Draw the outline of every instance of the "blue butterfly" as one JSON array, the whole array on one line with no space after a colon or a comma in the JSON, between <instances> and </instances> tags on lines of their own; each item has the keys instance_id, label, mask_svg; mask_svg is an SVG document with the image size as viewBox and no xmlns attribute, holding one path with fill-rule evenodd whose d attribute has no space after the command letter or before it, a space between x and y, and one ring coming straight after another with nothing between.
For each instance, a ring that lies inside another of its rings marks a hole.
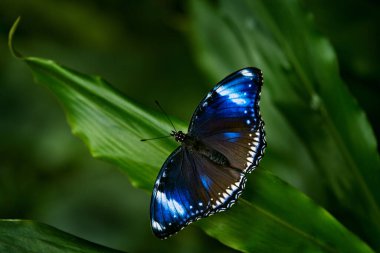
<instances>
[{"instance_id":1,"label":"blue butterfly","mask_svg":"<svg viewBox=\"0 0 380 253\"><path fill-rule=\"evenodd\" d=\"M151 199L151 224L154 234L162 240L176 233L192 222L199 219L227 209L237 200L245 186L246 175L256 168L263 155L266 145L264 127L264 123L261 118L259 108L260 93L263 82L262 71L256 68L248 67L235 72L225 78L212 89L200 103L193 114L187 135L181 131L173 131L171 134L180 145L167 159L163 165L157 177Z\"/></svg>"}]
</instances>

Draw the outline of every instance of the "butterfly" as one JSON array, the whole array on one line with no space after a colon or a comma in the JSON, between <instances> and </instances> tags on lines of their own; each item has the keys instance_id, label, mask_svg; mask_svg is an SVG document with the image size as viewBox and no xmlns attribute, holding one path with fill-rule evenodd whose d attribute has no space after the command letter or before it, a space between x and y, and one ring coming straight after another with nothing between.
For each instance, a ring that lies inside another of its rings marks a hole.
<instances>
[{"instance_id":1,"label":"butterfly","mask_svg":"<svg viewBox=\"0 0 380 253\"><path fill-rule=\"evenodd\" d=\"M264 123L260 115L259 104L261 88L263 84L262 70L248 66L231 74L218 83L202 100L193 114L187 134L173 130L171 134L180 145L167 159L163 165L156 179L151 199L150 211L152 232L159 238L164 239L176 233L192 222L199 219L227 209L233 205L243 191L246 181L246 175L256 168L264 153L266 145L264 127Z\"/></svg>"}]
</instances>

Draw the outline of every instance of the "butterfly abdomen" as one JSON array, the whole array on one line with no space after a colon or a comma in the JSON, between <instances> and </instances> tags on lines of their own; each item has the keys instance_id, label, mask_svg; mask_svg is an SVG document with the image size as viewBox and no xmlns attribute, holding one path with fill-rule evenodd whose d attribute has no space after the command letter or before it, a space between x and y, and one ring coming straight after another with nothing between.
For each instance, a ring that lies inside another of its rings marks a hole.
<instances>
[{"instance_id":1,"label":"butterfly abdomen","mask_svg":"<svg viewBox=\"0 0 380 253\"><path fill-rule=\"evenodd\" d=\"M206 150L205 156L213 162L221 166L225 166L223 167L229 166L229 162L227 158L222 154L219 152L215 150Z\"/></svg>"},{"instance_id":2,"label":"butterfly abdomen","mask_svg":"<svg viewBox=\"0 0 380 253\"><path fill-rule=\"evenodd\" d=\"M195 138L189 135L186 135L185 141L183 143L184 146L188 148L188 150L197 152L198 153L202 155L209 160L214 163L221 166L226 166L230 165L228 160L224 155L217 151L209 147L208 147L201 142Z\"/></svg>"}]
</instances>

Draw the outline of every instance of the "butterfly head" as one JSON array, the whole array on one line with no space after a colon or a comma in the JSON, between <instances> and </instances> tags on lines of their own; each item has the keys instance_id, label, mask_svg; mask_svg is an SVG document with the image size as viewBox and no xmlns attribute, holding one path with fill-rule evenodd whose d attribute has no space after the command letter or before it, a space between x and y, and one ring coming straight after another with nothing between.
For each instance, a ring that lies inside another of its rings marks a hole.
<instances>
[{"instance_id":1,"label":"butterfly head","mask_svg":"<svg viewBox=\"0 0 380 253\"><path fill-rule=\"evenodd\" d=\"M177 131L179 132L173 130L170 135L174 137L177 142L182 142L180 143L184 142L185 138L186 138L186 134L181 131Z\"/></svg>"}]
</instances>

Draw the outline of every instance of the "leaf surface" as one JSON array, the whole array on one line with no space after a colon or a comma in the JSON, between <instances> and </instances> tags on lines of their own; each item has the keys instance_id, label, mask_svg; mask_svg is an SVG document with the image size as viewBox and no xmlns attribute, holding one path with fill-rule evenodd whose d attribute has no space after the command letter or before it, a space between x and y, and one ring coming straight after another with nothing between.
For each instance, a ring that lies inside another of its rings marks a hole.
<instances>
[{"instance_id":1,"label":"leaf surface","mask_svg":"<svg viewBox=\"0 0 380 253\"><path fill-rule=\"evenodd\" d=\"M56 253L63 253L67 252L74 253L121 253L122 251L115 250L90 242L67 233L45 224L27 220L0 220L0 252L15 253L39 253L43 252Z\"/></svg>"}]
</instances>

